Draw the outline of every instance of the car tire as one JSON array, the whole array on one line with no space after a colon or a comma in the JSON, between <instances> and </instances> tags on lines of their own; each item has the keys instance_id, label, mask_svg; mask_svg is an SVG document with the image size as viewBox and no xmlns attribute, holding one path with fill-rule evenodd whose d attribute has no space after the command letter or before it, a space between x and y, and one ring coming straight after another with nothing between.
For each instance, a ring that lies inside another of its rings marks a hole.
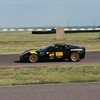
<instances>
[{"instance_id":1,"label":"car tire","mask_svg":"<svg viewBox=\"0 0 100 100\"><path fill-rule=\"evenodd\" d=\"M70 59L71 61L76 62L80 60L80 56L79 53L75 52L73 52L72 54L71 52Z\"/></svg>"},{"instance_id":2,"label":"car tire","mask_svg":"<svg viewBox=\"0 0 100 100\"><path fill-rule=\"evenodd\" d=\"M34 63L38 61L38 56L34 54L31 54L29 57L29 62Z\"/></svg>"}]
</instances>

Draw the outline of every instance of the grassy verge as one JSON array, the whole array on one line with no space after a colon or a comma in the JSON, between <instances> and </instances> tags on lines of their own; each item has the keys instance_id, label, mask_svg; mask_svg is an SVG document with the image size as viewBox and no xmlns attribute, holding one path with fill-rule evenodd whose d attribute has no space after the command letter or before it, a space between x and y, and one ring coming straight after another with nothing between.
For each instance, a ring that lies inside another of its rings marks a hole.
<instances>
[{"instance_id":1,"label":"grassy verge","mask_svg":"<svg viewBox=\"0 0 100 100\"><path fill-rule=\"evenodd\" d=\"M0 84L1 86L8 85L25 85L42 84L56 83L60 83L77 82L96 82L100 81L100 64L98 65L87 65L71 66L59 66L43 67L34 67L18 68L0 68Z\"/></svg>"},{"instance_id":2,"label":"grassy verge","mask_svg":"<svg viewBox=\"0 0 100 100\"><path fill-rule=\"evenodd\" d=\"M16 32L14 32L9 33L0 33L0 54L18 54L24 51L25 50L33 48L33 49L35 48L39 49L44 47L53 43L57 43L58 42L72 44L81 46L85 46L87 51L100 51L100 39L98 39L99 37L99 33L66 33L64 39L62 40L56 40L56 35L54 34L32 34L29 32L24 32L20 33Z\"/></svg>"}]
</instances>

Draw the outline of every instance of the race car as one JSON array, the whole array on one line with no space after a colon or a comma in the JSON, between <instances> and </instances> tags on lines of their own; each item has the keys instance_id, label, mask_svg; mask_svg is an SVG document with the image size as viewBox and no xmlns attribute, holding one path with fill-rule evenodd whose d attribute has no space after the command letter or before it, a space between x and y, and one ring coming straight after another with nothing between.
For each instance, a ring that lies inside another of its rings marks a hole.
<instances>
[{"instance_id":1,"label":"race car","mask_svg":"<svg viewBox=\"0 0 100 100\"><path fill-rule=\"evenodd\" d=\"M67 59L74 62L79 61L85 57L85 47L77 46L69 44L63 43L55 43L53 44L48 46L42 49L31 49L26 51L21 54L20 55L20 61L27 61L33 63L34 63L38 61L45 60L45 61L48 60L54 60L52 61L61 60L67 60Z\"/></svg>"}]
</instances>

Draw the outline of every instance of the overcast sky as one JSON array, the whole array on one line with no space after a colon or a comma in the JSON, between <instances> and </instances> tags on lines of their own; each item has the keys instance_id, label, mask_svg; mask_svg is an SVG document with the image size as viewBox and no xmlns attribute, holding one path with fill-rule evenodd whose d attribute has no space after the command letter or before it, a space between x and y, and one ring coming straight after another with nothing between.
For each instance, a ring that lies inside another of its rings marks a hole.
<instances>
[{"instance_id":1,"label":"overcast sky","mask_svg":"<svg viewBox=\"0 0 100 100\"><path fill-rule=\"evenodd\" d=\"M0 0L0 28L7 27L26 27L51 26L86 26L90 25L91 26L95 25L96 26L100 26L100 0Z\"/></svg>"}]
</instances>

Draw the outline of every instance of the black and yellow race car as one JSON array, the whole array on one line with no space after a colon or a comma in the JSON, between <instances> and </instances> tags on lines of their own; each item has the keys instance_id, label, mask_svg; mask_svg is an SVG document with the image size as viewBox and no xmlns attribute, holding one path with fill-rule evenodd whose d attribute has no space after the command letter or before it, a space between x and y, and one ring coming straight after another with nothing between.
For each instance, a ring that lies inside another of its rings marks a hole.
<instances>
[{"instance_id":1,"label":"black and yellow race car","mask_svg":"<svg viewBox=\"0 0 100 100\"><path fill-rule=\"evenodd\" d=\"M42 49L31 49L26 51L21 54L20 55L20 61L28 61L32 63L34 63L38 61L45 60L45 61L48 60L55 60L53 61L58 60L65 60L67 59L74 62L79 61L85 57L85 47L82 47L68 44L64 43L56 43L54 44L53 44Z\"/></svg>"}]
</instances>

